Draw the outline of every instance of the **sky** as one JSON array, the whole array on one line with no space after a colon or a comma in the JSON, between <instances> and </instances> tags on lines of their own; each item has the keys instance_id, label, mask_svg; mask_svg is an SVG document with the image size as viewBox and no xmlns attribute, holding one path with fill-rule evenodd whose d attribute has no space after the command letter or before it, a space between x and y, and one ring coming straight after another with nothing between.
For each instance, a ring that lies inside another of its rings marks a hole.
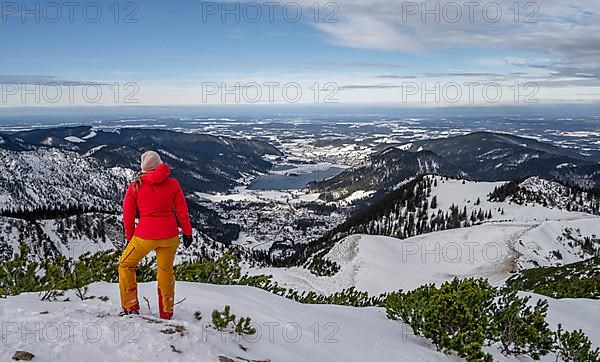
<instances>
[{"instance_id":1,"label":"sky","mask_svg":"<svg viewBox=\"0 0 600 362\"><path fill-rule=\"evenodd\" d=\"M188 0L154 1L118 1L61 2L41 1L4 1L0 3L0 42L4 45L0 63L0 106L86 106L275 104L368 105L419 107L486 106L538 106L548 104L596 104L600 99L600 3L596 0L571 0L462 2L444 1L409 2L392 0L316 2L312 0L297 0L293 2L212 2Z\"/></svg>"}]
</instances>

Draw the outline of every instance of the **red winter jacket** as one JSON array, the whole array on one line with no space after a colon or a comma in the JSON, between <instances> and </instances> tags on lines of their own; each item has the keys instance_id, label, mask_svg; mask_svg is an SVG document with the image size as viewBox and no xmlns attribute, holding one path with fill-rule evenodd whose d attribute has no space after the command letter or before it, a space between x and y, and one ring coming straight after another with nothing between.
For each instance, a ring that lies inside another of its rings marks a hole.
<instances>
[{"instance_id":1,"label":"red winter jacket","mask_svg":"<svg viewBox=\"0 0 600 362\"><path fill-rule=\"evenodd\" d=\"M177 180L169 177L171 171L168 165L162 164L142 176L142 183L137 188L133 182L128 188L123 204L123 222L127 242L135 235L141 238L155 240L172 238L179 235L178 223L182 230L184 235L192 235L192 230L188 210L188 206L180 186ZM139 218L137 228L135 224L136 211Z\"/></svg>"}]
</instances>

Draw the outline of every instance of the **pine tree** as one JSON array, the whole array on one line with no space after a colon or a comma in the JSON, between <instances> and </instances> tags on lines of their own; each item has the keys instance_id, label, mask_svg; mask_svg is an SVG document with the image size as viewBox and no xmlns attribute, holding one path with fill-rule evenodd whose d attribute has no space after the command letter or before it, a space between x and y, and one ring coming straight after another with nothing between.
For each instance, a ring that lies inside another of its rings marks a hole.
<instances>
[{"instance_id":1,"label":"pine tree","mask_svg":"<svg viewBox=\"0 0 600 362\"><path fill-rule=\"evenodd\" d=\"M592 344L588 337L584 334L582 330L578 330L570 332L564 332L560 323L555 334L555 341L557 356L557 360L560 358L565 361L588 362L596 362L600 361L600 348L592 349Z\"/></svg>"},{"instance_id":2,"label":"pine tree","mask_svg":"<svg viewBox=\"0 0 600 362\"><path fill-rule=\"evenodd\" d=\"M434 195L431 200L430 208L432 209L436 209L438 207L437 204L437 197L438 196Z\"/></svg>"},{"instance_id":3,"label":"pine tree","mask_svg":"<svg viewBox=\"0 0 600 362\"><path fill-rule=\"evenodd\" d=\"M527 305L530 297L518 297L516 291L512 291L501 296L493 309L493 321L494 339L500 341L501 352L507 355L528 355L536 360L550 352L553 345L552 333L545 319L548 309L548 305L547 301L538 300L534 307Z\"/></svg>"}]
</instances>

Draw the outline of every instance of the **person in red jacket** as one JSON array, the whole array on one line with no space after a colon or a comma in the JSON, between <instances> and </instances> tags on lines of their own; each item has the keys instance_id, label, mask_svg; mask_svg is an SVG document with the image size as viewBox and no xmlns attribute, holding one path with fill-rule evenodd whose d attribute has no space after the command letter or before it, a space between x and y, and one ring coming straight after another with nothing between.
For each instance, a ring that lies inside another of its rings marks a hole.
<instances>
[{"instance_id":1,"label":"person in red jacket","mask_svg":"<svg viewBox=\"0 0 600 362\"><path fill-rule=\"evenodd\" d=\"M163 163L157 152L147 151L141 157L141 171L127 189L123 204L123 221L126 239L128 243L118 263L120 293L122 309L120 315L139 314L139 303L137 293L136 268L140 260L153 250L156 252L157 264L158 299L160 317L164 319L171 319L173 314L175 277L173 271L173 264L176 251L179 244L179 226L182 230L184 246L188 248L192 241L192 230L186 200L178 181L170 176L170 167ZM136 227L135 223L136 213L140 219Z\"/></svg>"}]
</instances>

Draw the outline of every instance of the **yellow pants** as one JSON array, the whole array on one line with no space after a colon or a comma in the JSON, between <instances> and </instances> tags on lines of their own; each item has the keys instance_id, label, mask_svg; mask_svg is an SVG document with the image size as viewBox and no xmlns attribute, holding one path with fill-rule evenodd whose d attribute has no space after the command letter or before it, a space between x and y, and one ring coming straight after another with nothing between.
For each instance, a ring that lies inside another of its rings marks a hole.
<instances>
[{"instance_id":1,"label":"yellow pants","mask_svg":"<svg viewBox=\"0 0 600 362\"><path fill-rule=\"evenodd\" d=\"M157 240L144 239L134 236L130 241L123 252L118 264L120 294L122 309L128 311L140 310L137 292L136 268L140 260L146 256L151 250L156 250L157 266L158 296L160 318L171 319L173 312L175 278L173 270L174 257L179 243L179 238L175 237L167 239Z\"/></svg>"}]
</instances>

